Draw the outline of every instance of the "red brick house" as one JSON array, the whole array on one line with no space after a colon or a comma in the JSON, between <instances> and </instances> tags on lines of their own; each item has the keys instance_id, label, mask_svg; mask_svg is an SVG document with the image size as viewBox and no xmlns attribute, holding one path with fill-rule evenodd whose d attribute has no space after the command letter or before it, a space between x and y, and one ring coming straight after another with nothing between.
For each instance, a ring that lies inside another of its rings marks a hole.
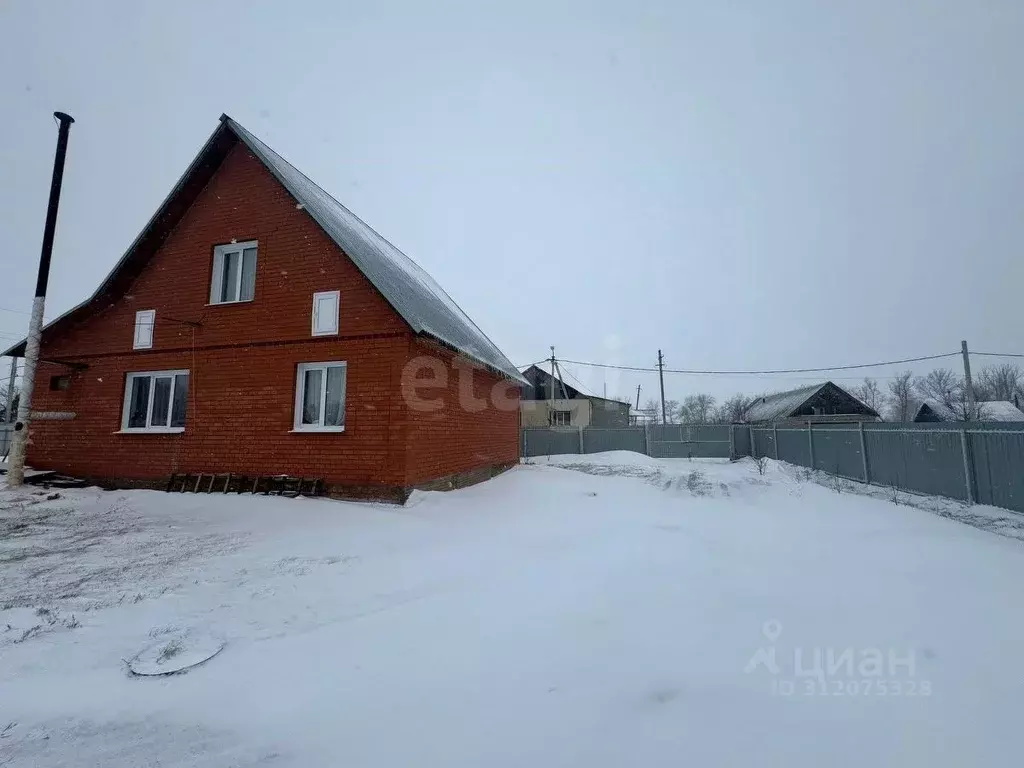
<instances>
[{"instance_id":1,"label":"red brick house","mask_svg":"<svg viewBox=\"0 0 1024 768\"><path fill-rule=\"evenodd\" d=\"M519 371L420 267L238 123L225 116L176 186L92 297L45 327L33 409L28 460L31 465L115 485L159 485L175 472L279 474L322 478L331 492L401 499L414 487L448 487L491 475L518 460ZM24 343L5 354L23 355ZM66 420L45 419L59 412Z\"/></svg>"}]
</instances>

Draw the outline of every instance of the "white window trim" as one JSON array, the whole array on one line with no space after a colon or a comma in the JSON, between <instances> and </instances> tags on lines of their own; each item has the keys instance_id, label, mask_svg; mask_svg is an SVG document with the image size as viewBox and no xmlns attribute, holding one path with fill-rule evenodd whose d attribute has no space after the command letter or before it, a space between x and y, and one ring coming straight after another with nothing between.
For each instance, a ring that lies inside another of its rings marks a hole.
<instances>
[{"instance_id":1,"label":"white window trim","mask_svg":"<svg viewBox=\"0 0 1024 768\"><path fill-rule=\"evenodd\" d=\"M136 312L133 345L133 349L151 349L153 346L155 331L155 310L141 310ZM148 324L149 326L148 344L142 344L140 341L140 328Z\"/></svg>"},{"instance_id":2,"label":"white window trim","mask_svg":"<svg viewBox=\"0 0 1024 768\"><path fill-rule=\"evenodd\" d=\"M242 263L244 250L251 248L256 249L256 260L258 268L259 255L258 240L224 244L215 246L209 294L207 306L218 306L252 302L255 298L255 288L251 299L237 299L229 301L214 301L214 296L219 296L221 292L221 282L223 275L223 261L225 254L239 252L239 259L238 276L236 280L236 296L241 296L242 274L243 274Z\"/></svg>"},{"instance_id":3,"label":"white window trim","mask_svg":"<svg viewBox=\"0 0 1024 768\"><path fill-rule=\"evenodd\" d=\"M339 331L340 301L340 290L328 291L314 292L313 296L312 315L311 319L312 329L312 336L331 336L338 335ZM317 311L319 298L333 296L335 303L335 311L333 321L333 329L324 331L318 331L318 313Z\"/></svg>"},{"instance_id":4,"label":"white window trim","mask_svg":"<svg viewBox=\"0 0 1024 768\"><path fill-rule=\"evenodd\" d=\"M302 423L302 400L304 392L304 376L306 371L313 369L325 369L329 367L345 367L345 382L346 386L345 399L342 404L343 414L347 404L348 389L346 361L326 361L320 362L299 363L297 367L295 400L292 432L312 433L345 432L345 426L330 426L308 425ZM326 410L326 393L327 389L325 372L321 394L320 411L322 420Z\"/></svg>"},{"instance_id":5,"label":"white window trim","mask_svg":"<svg viewBox=\"0 0 1024 768\"><path fill-rule=\"evenodd\" d=\"M175 434L184 432L185 427L158 426L132 427L128 426L132 388L132 379L142 377L172 377L172 386L170 396L170 408L173 408L174 392L174 377L178 375L189 375L189 384L191 389L191 382L190 371L186 369L176 369L174 370L140 371L131 371L126 374L125 385L125 390L122 407L122 418L120 434L137 434L141 433L160 434ZM150 420L152 412L153 401L156 387L151 383L149 391L146 422Z\"/></svg>"}]
</instances>

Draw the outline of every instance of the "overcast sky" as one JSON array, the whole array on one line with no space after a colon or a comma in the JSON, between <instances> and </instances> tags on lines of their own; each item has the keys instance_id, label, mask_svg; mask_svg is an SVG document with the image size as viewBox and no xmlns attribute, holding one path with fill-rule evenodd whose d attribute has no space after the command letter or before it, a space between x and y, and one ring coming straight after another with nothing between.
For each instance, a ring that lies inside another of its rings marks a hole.
<instances>
[{"instance_id":1,"label":"overcast sky","mask_svg":"<svg viewBox=\"0 0 1024 768\"><path fill-rule=\"evenodd\" d=\"M671 368L772 369L857 363L955 351L964 337L975 350L1024 353L1021 303L1024 296L1024 4L1018 0L893 0L704 2L267 2L0 2L0 248L5 286L0 302L0 341L22 337L33 290L56 136L54 109L74 115L47 307L49 320L87 297L116 262L227 111L426 268L517 365L545 357L551 344L566 359L648 366L661 347ZM703 390L721 396L809 383L803 378L707 378L667 375L669 398ZM608 377L608 395L656 394L657 376L625 373ZM600 395L605 374L579 366L567 367Z\"/></svg>"}]
</instances>

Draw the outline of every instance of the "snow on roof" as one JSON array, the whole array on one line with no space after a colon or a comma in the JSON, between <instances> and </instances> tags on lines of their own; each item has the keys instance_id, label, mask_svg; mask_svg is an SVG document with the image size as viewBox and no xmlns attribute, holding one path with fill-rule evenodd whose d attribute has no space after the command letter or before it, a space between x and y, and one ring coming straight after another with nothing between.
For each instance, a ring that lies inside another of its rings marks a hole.
<instances>
[{"instance_id":1,"label":"snow on roof","mask_svg":"<svg viewBox=\"0 0 1024 768\"><path fill-rule=\"evenodd\" d=\"M1024 422L1024 412L1020 411L1011 401L982 401L977 403L979 410L979 416L978 421L1003 422ZM918 412L926 406L933 412L936 417L942 421L960 421L955 412L944 404L934 399L929 398L924 400L919 408Z\"/></svg>"},{"instance_id":2,"label":"snow on roof","mask_svg":"<svg viewBox=\"0 0 1024 768\"><path fill-rule=\"evenodd\" d=\"M828 382L824 382L766 396L755 401L747 410L745 414L745 420L753 423L778 420L788 416Z\"/></svg>"},{"instance_id":3,"label":"snow on roof","mask_svg":"<svg viewBox=\"0 0 1024 768\"><path fill-rule=\"evenodd\" d=\"M225 115L224 121L356 265L367 278L415 331L434 337L467 356L494 369L519 382L527 383L517 369L433 279L418 265L310 179L234 120Z\"/></svg>"},{"instance_id":4,"label":"snow on roof","mask_svg":"<svg viewBox=\"0 0 1024 768\"><path fill-rule=\"evenodd\" d=\"M940 402L932 398L926 398L919 406L915 419L920 415L922 410L926 407L941 421L957 421L958 419L952 410Z\"/></svg>"},{"instance_id":5,"label":"snow on roof","mask_svg":"<svg viewBox=\"0 0 1024 768\"><path fill-rule=\"evenodd\" d=\"M987 421L1014 422L1024 421L1024 412L1020 411L1011 401L986 401L978 404L980 407L980 421Z\"/></svg>"},{"instance_id":6,"label":"snow on roof","mask_svg":"<svg viewBox=\"0 0 1024 768\"><path fill-rule=\"evenodd\" d=\"M979 410L979 416L978 421L987 422L1024 422L1024 412L1020 411L1011 401L983 401L977 403ZM918 414L923 407L927 406L939 420L952 422L961 420L954 411L935 399L928 398L924 400L919 408Z\"/></svg>"}]
</instances>

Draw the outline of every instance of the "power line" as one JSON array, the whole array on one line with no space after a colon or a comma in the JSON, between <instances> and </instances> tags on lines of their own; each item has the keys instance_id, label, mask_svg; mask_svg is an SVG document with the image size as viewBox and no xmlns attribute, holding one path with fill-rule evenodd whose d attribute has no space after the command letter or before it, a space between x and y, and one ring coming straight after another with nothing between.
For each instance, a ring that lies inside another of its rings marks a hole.
<instances>
[{"instance_id":1,"label":"power line","mask_svg":"<svg viewBox=\"0 0 1024 768\"><path fill-rule=\"evenodd\" d=\"M1014 353L1002 353L980 352L971 351L970 355L986 356L993 357L1001 357L1024 358L1024 354Z\"/></svg>"},{"instance_id":2,"label":"power line","mask_svg":"<svg viewBox=\"0 0 1024 768\"><path fill-rule=\"evenodd\" d=\"M569 370L570 369L565 368L561 368L562 371L567 374L581 387L585 390L592 396L597 397L595 393Z\"/></svg>"},{"instance_id":3,"label":"power line","mask_svg":"<svg viewBox=\"0 0 1024 768\"><path fill-rule=\"evenodd\" d=\"M0 311L15 313L19 314L30 315L31 313L27 311L12 309L10 308L0 307Z\"/></svg>"},{"instance_id":4,"label":"power line","mask_svg":"<svg viewBox=\"0 0 1024 768\"><path fill-rule=\"evenodd\" d=\"M774 370L703 370L673 369L665 368L664 372L692 375L770 375L823 372L869 368L932 360L960 356L960 352L949 353L864 364L857 364L815 368L780 369ZM658 367L645 367L608 364L569 360L563 360L563 362L594 367L647 372L658 372Z\"/></svg>"}]
</instances>

